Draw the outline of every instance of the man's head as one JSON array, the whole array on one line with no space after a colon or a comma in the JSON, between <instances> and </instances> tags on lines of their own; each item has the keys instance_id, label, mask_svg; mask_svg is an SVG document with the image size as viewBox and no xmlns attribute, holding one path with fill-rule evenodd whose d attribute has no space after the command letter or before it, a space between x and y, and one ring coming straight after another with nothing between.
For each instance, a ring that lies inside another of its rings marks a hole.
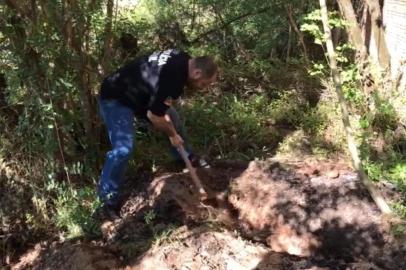
<instances>
[{"instance_id":1,"label":"man's head","mask_svg":"<svg viewBox=\"0 0 406 270\"><path fill-rule=\"evenodd\" d=\"M212 57L208 56L201 56L199 57L192 58L189 60L188 75L188 85L192 87L192 88L203 89L210 85L211 83L215 82L217 78L218 68Z\"/></svg>"}]
</instances>

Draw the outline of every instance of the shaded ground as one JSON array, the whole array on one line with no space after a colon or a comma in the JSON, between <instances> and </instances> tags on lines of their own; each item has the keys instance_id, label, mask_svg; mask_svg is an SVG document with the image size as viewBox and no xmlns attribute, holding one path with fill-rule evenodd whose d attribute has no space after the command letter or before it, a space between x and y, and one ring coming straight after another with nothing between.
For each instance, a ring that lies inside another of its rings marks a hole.
<instances>
[{"instance_id":1,"label":"shaded ground","mask_svg":"<svg viewBox=\"0 0 406 270\"><path fill-rule=\"evenodd\" d=\"M127 191L128 198L122 209L123 220L103 224L103 239L48 245L39 245L25 255L14 269L23 269L29 266L35 269L225 269L235 270L240 269L403 269L406 256L406 249L401 240L393 239L388 232L389 228L355 174L342 162L303 160L269 160L261 162L218 162L209 170L202 170L198 172L208 191L217 198L200 203L188 174L184 173L161 174L155 177L146 175L141 182L130 182Z\"/></svg>"}]
</instances>

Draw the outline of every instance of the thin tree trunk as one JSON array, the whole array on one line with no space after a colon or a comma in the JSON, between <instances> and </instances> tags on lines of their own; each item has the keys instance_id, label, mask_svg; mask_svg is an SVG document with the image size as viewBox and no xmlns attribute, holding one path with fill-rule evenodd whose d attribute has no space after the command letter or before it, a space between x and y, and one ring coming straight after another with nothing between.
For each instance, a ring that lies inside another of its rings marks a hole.
<instances>
[{"instance_id":1,"label":"thin tree trunk","mask_svg":"<svg viewBox=\"0 0 406 270\"><path fill-rule=\"evenodd\" d=\"M29 20L33 20L32 23L36 23L37 19L34 15L36 16L36 10L31 10L31 16L29 16L29 11L27 11L27 7L19 6L16 1L6 0L5 2L8 7L16 12L20 17L15 16L12 23L15 30L15 34L10 37L11 45L18 49L14 50L19 53L24 62L29 68L27 69L33 77L37 78L35 81L35 85L31 85L34 89L38 89L37 93L40 97L44 97L43 91L45 83L45 79L46 75L41 65L41 53L37 51L26 41L31 37L27 36L27 25L22 18L26 18ZM37 6L31 6L28 8L35 7Z\"/></svg>"},{"instance_id":2,"label":"thin tree trunk","mask_svg":"<svg viewBox=\"0 0 406 270\"><path fill-rule=\"evenodd\" d=\"M14 10L23 17L26 16L26 9L21 5L23 5L20 1L14 0L4 0L5 4L10 8Z\"/></svg>"},{"instance_id":3,"label":"thin tree trunk","mask_svg":"<svg viewBox=\"0 0 406 270\"><path fill-rule=\"evenodd\" d=\"M233 29L231 28L229 24L226 24L221 14L222 13L221 11L217 9L216 5L212 4L214 5L211 5L214 12L221 25L227 25L224 29L225 34L224 37L229 37L232 43L233 57L238 53L246 60L248 61L250 60L250 56L243 50L238 42L237 38L235 37ZM223 47L227 50L228 48L226 47L228 47L226 42L224 42L225 47Z\"/></svg>"},{"instance_id":4,"label":"thin tree trunk","mask_svg":"<svg viewBox=\"0 0 406 270\"><path fill-rule=\"evenodd\" d=\"M113 20L114 0L108 0L107 3L107 12L106 16L105 35L103 53L102 57L101 66L102 66L101 77L104 77L110 70L109 65L110 67L109 62L111 58L112 50L112 45L113 37L112 32Z\"/></svg>"},{"instance_id":5,"label":"thin tree trunk","mask_svg":"<svg viewBox=\"0 0 406 270\"><path fill-rule=\"evenodd\" d=\"M90 58L90 23L91 19L90 14L84 18L85 21L83 31L80 31L84 34L83 39L83 45L80 54L82 59L80 69L82 70L81 75L82 75L81 79L82 87L81 89L83 98L84 114L84 120L86 135L90 149L88 149L96 154L95 139L97 136L94 125L95 121L96 114L94 112L95 104L91 86L92 77L91 70L92 70Z\"/></svg>"},{"instance_id":6,"label":"thin tree trunk","mask_svg":"<svg viewBox=\"0 0 406 270\"><path fill-rule=\"evenodd\" d=\"M287 5L286 8L288 19L290 25L298 36L300 43L302 47L304 59L307 65L308 62L309 64L309 61L306 44L305 45L304 37L302 33L299 29L293 17L292 5Z\"/></svg>"},{"instance_id":7,"label":"thin tree trunk","mask_svg":"<svg viewBox=\"0 0 406 270\"><path fill-rule=\"evenodd\" d=\"M96 133L93 125L95 116L94 109L93 110L94 104L90 85L91 83L91 76L90 71L92 70L90 61L89 50L89 31L90 17L82 17L83 21L79 21L74 26L72 14L68 14L65 19L64 26L65 33L64 37L69 46L75 53L78 60L76 65L78 82L79 89L80 89L82 117L82 122L85 130L86 142L91 151L95 151L95 143ZM71 11L73 15L80 8L76 0L67 0L66 3L65 9Z\"/></svg>"},{"instance_id":8,"label":"thin tree trunk","mask_svg":"<svg viewBox=\"0 0 406 270\"><path fill-rule=\"evenodd\" d=\"M193 33L195 27L196 19L197 12L196 11L196 0L193 0L192 8L193 10L192 14L191 23L190 32Z\"/></svg>"},{"instance_id":9,"label":"thin tree trunk","mask_svg":"<svg viewBox=\"0 0 406 270\"><path fill-rule=\"evenodd\" d=\"M371 18L368 7L364 5L363 12L362 20L361 21L361 25L362 37L364 42L364 46L365 46L368 53L369 53L370 44L371 36Z\"/></svg>"},{"instance_id":10,"label":"thin tree trunk","mask_svg":"<svg viewBox=\"0 0 406 270\"><path fill-rule=\"evenodd\" d=\"M288 38L287 51L286 57L286 61L287 63L290 57L291 44L292 28L293 27L289 26Z\"/></svg>"},{"instance_id":11,"label":"thin tree trunk","mask_svg":"<svg viewBox=\"0 0 406 270\"><path fill-rule=\"evenodd\" d=\"M392 212L389 206L385 201L383 197L375 187L369 180L363 169L361 161L359 155L354 136L354 132L351 126L349 119L349 115L343 92L341 86L340 76L337 67L335 53L331 37L331 33L330 28L328 22L328 15L326 3L326 0L319 0L322 13L322 20L326 38L327 49L330 61L330 66L333 77L334 82L336 91L339 101L341 109L343 125L344 125L346 131L348 147L352 158L353 166L357 171L362 182L368 190L370 192L371 196L377 205L384 214L391 214Z\"/></svg>"}]
</instances>

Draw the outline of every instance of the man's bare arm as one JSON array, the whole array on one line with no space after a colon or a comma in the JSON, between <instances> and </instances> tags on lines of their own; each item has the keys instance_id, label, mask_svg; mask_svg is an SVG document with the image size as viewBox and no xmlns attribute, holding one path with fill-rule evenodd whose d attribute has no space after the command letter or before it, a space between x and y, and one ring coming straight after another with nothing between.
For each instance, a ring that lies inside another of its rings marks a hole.
<instances>
[{"instance_id":1,"label":"man's bare arm","mask_svg":"<svg viewBox=\"0 0 406 270\"><path fill-rule=\"evenodd\" d=\"M159 130L162 131L170 137L175 136L177 133L171 121L167 117L163 116L158 116L154 114L150 111L148 111L147 114L148 119L152 122L153 126Z\"/></svg>"},{"instance_id":2,"label":"man's bare arm","mask_svg":"<svg viewBox=\"0 0 406 270\"><path fill-rule=\"evenodd\" d=\"M172 122L168 115L162 116L158 116L154 114L150 111L148 111L147 114L148 119L152 122L153 126L159 130L164 132L169 138L171 142L175 147L180 147L183 143L183 141L176 131Z\"/></svg>"}]
</instances>

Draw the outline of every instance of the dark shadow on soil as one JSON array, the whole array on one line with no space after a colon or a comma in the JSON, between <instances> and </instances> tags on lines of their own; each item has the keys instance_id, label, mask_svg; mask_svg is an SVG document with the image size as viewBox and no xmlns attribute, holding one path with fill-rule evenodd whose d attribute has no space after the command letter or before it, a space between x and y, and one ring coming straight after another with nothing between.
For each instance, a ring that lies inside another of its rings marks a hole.
<instances>
[{"instance_id":1,"label":"dark shadow on soil","mask_svg":"<svg viewBox=\"0 0 406 270\"><path fill-rule=\"evenodd\" d=\"M309 232L314 235L319 244L311 249L312 255L299 263L306 268L321 267L329 269L359 269L360 266L353 266L358 262L372 263L370 268L364 269L373 269L377 266L383 269L402 269L404 265L404 258L406 258L406 246L392 246L387 242L388 232L383 229L380 213L366 189L356 177L355 173L350 173L335 180L321 176L315 177L317 183L308 185L305 181L312 181L308 176L298 175L293 172L285 171L284 177L276 181L282 181L289 184L289 189L295 189L301 194L305 201L298 202L283 198L285 194L280 194L281 198L273 207L294 230L299 236ZM258 264L257 269L261 269L266 263L266 256L263 263ZM259 194L252 194L253 201ZM268 234L273 232L269 231L263 233ZM294 267L290 269L303 269ZM399 260L402 255L403 259ZM285 177L290 175L293 177Z\"/></svg>"},{"instance_id":2,"label":"dark shadow on soil","mask_svg":"<svg viewBox=\"0 0 406 270\"><path fill-rule=\"evenodd\" d=\"M162 180L153 182L154 178L152 174L146 174L141 177L127 181L123 194L125 203L120 211L124 217L115 230L115 235L109 242L108 247L123 256L125 261L129 263L133 263L135 259L152 247L153 242L163 238L173 230L185 224L190 229L201 225L204 221L200 215L202 210L199 206L199 201L190 176L186 173L173 173L165 175ZM213 167L210 171L199 169L198 173L206 189L217 194L224 192L228 189L230 181L238 176L247 168L248 162L242 161L218 161L212 163ZM148 215L153 215L153 218L147 222ZM153 195L156 190L159 190L159 194ZM147 201L153 197L152 203Z\"/></svg>"},{"instance_id":3,"label":"dark shadow on soil","mask_svg":"<svg viewBox=\"0 0 406 270\"><path fill-rule=\"evenodd\" d=\"M245 195L251 210L259 216L263 215L263 209L272 208L271 216L262 216L270 222L262 229L251 232L240 223L245 221L240 212L236 212L231 203L225 204L229 211L235 213L231 217L235 219L234 227L229 229L238 230L244 238L272 246L268 238L274 234L275 225L272 221L274 216L283 217L284 224L288 224L298 236L311 233L319 244L311 247L311 255L303 258L286 254L283 255L285 269L308 269L312 267L323 267L327 269L360 269L355 263L362 262L370 262L382 269L402 269L406 253L405 249L388 246L385 232L380 224L380 215L372 200L353 172L344 173L337 179L329 179L322 175L305 175L298 169L286 164L272 163L260 168L258 177L244 175L251 170L248 162L219 161L212 164L212 170L197 170L205 188L216 194L225 194L225 198L235 192L235 183L245 176L250 188ZM124 191L127 197L121 211L124 218L116 225L111 235L106 239L89 245L95 247L103 246L103 251L93 251L92 247L84 249L97 258L108 252L112 254L111 259L122 257L121 264L135 266L139 257L150 249L155 241L165 240L175 228L186 225L190 230L208 221L206 210L200 207L190 176L186 173L173 173L155 177L147 173L126 183ZM270 251L254 269L261 270L270 269L270 262L276 252ZM276 201L270 203L265 192L268 187L277 191ZM47 254L52 254L58 259L58 251L48 251L39 255L44 262L50 261ZM251 224L252 230L256 224Z\"/></svg>"},{"instance_id":4,"label":"dark shadow on soil","mask_svg":"<svg viewBox=\"0 0 406 270\"><path fill-rule=\"evenodd\" d=\"M366 190L356 178L355 174L350 172L346 175L342 175L339 180L332 180L322 176L308 176L285 168L284 164L269 167L270 182L288 184L288 189L300 193L304 200L300 202L288 199L287 194L280 194L277 201L272 207L276 214L283 216L284 221L292 227L299 236L304 234L311 233L319 244L311 248L311 255L307 258L299 258L292 255L292 269L299 269L297 265L324 267L331 269L345 269L357 262L372 262L383 269L399 269L403 265L401 260L392 261L392 256L406 255L404 251L394 249L386 253L393 255L378 256L388 249L385 238L386 234L381 228L379 212ZM133 206L144 202L149 197L148 190L151 181L144 181L138 182L132 187L128 201L122 210L127 216L117 229L116 236L109 245L111 249L125 257L126 262L131 262L150 248L156 237L160 237L173 228L186 225L191 229L205 221L206 216L198 215L203 211L199 206L199 202L193 190L193 186L189 174L177 173L166 176L162 179L158 194L154 199L152 205L145 205L139 208ZM230 192L230 183L235 179L241 176L248 166L248 162L218 162L208 171L197 171L207 189L217 194ZM273 233L270 225L252 234L239 224L238 213L233 209L229 209L235 221L235 229L240 230L242 235L248 239L270 245L267 237ZM263 194L252 192L249 195L252 202L264 200ZM155 216L154 220L147 226L145 218L152 209ZM264 269L268 264L266 255L264 261L258 264L257 269ZM228 203L226 207L233 208Z\"/></svg>"}]
</instances>

